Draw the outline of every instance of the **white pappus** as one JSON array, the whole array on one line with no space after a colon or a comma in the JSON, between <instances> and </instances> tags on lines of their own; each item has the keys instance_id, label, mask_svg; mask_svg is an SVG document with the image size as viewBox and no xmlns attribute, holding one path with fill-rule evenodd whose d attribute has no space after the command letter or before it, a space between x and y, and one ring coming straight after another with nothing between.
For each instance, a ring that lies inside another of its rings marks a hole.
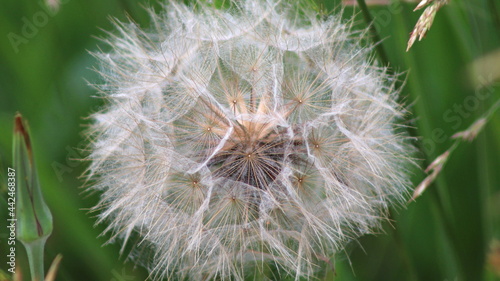
<instances>
[{"instance_id":1,"label":"white pappus","mask_svg":"<svg viewBox=\"0 0 500 281\"><path fill-rule=\"evenodd\" d=\"M216 9L212 5L199 3L192 7L173 2L166 3L160 13L151 11L152 26L145 31L133 23L117 23L117 32L106 39L111 51L95 53L102 65L99 71L105 81L99 88L106 103L105 108L93 115L89 135L91 141L87 177L91 183L91 189L101 191L101 202L94 208L99 212L99 222L109 223L106 231L128 243L134 243L130 237L140 237L133 256L149 268L153 279L242 280L254 271L266 272L265 267L275 267L274 272L294 278L310 278L349 241L377 229L391 203L404 201L410 184L404 167L411 161L409 139L401 123L406 110L397 102L399 91L395 86L396 77L387 73L387 69L375 66L369 49L361 47L362 33L354 31L335 14L322 19L313 12L286 1L247 0L230 2L230 7ZM141 255L141 249L149 253Z\"/></svg>"}]
</instances>

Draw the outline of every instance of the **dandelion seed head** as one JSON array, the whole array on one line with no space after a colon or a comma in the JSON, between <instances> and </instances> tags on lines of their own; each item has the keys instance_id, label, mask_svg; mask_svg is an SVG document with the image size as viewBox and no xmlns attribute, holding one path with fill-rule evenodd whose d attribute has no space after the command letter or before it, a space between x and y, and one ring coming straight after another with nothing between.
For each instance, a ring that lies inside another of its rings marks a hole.
<instances>
[{"instance_id":1,"label":"dandelion seed head","mask_svg":"<svg viewBox=\"0 0 500 281\"><path fill-rule=\"evenodd\" d=\"M92 189L102 191L101 201L94 209L100 211L99 222L106 221L113 240L118 237L125 243L135 243L131 237L138 236L138 252L131 255L149 268L153 280L178 276L198 280L242 280L247 273L271 263L290 276L310 278L317 272L324 257L332 257L351 240L377 229L391 202L404 202L409 184L405 167L411 160L408 139L400 123L405 111L397 102L399 92L395 87L396 77L389 75L386 69L374 66L368 49L361 47L361 32L354 31L336 15L321 20L313 13L284 1L245 0L231 2L231 8L223 10L199 3L202 8L169 2L161 13L151 12L152 26L147 32L132 23L116 23L118 32L105 40L111 47L111 52L95 54L102 63L101 73L105 82L100 88L107 107L94 115L89 134L92 141L88 177L93 182ZM150 253L146 258L140 252Z\"/></svg>"}]
</instances>

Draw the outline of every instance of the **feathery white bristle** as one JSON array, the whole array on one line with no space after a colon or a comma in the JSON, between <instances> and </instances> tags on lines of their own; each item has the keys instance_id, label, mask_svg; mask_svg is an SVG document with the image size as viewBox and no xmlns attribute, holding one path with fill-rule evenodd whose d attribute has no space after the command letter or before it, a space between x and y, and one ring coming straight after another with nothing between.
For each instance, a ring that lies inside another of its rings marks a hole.
<instances>
[{"instance_id":1,"label":"feathery white bristle","mask_svg":"<svg viewBox=\"0 0 500 281\"><path fill-rule=\"evenodd\" d=\"M148 32L130 23L117 23L118 33L107 40L112 52L95 54L102 62L102 94L108 101L107 109L95 115L90 132L92 146L88 176L94 182L92 188L102 191L101 202L94 209L100 211L100 221L107 221L113 238L123 238L125 244L134 231L141 239L138 247L148 247L153 253L151 257L137 256L150 269L152 278L188 277L192 280L240 280L249 272L262 269L264 263L274 264L290 276L311 278L325 257L331 257L354 238L377 229L390 203L403 200L409 186L404 167L410 161L408 138L398 126L405 110L396 102L399 93L394 86L395 77L388 75L386 69L373 66L367 49L362 48L350 27L335 14L323 20L306 10L299 11L286 1L245 0L232 2L228 10L218 10L206 4L193 8L177 3L164 4L165 12L151 14L153 26Z\"/></svg>"}]
</instances>

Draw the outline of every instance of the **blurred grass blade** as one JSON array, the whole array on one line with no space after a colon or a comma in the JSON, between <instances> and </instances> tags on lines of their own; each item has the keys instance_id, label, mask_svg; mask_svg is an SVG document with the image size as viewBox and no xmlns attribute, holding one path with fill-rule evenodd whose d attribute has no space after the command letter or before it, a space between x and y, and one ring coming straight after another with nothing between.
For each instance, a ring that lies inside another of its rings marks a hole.
<instances>
[{"instance_id":1,"label":"blurred grass blade","mask_svg":"<svg viewBox=\"0 0 500 281\"><path fill-rule=\"evenodd\" d=\"M54 281L61 261L62 259L62 255L60 254L58 254L53 261L46 276L45 281Z\"/></svg>"},{"instance_id":2,"label":"blurred grass blade","mask_svg":"<svg viewBox=\"0 0 500 281\"><path fill-rule=\"evenodd\" d=\"M4 272L4 271L0 269L0 281L10 281L11 279L8 274Z\"/></svg>"},{"instance_id":3,"label":"blurred grass blade","mask_svg":"<svg viewBox=\"0 0 500 281\"><path fill-rule=\"evenodd\" d=\"M26 249L30 265L31 277L33 281L39 281L44 279L43 255L45 242L52 231L52 216L48 207L43 199L41 190L35 165L28 126L19 113L15 115L14 125L13 148L13 162L16 173L17 190L16 197L17 204L16 215L17 220L16 233L17 239L22 242Z\"/></svg>"}]
</instances>

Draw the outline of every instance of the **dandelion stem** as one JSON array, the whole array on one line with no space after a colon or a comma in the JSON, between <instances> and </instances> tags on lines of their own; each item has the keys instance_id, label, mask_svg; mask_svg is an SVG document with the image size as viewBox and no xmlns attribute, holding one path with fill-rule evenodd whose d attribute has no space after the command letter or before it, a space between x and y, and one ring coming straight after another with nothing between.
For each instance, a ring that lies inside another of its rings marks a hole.
<instances>
[{"instance_id":1,"label":"dandelion stem","mask_svg":"<svg viewBox=\"0 0 500 281\"><path fill-rule=\"evenodd\" d=\"M30 265L30 270L31 276L33 281L40 281L44 280L44 269L43 260L44 248L47 237L28 243L23 243L26 249L29 263Z\"/></svg>"}]
</instances>

